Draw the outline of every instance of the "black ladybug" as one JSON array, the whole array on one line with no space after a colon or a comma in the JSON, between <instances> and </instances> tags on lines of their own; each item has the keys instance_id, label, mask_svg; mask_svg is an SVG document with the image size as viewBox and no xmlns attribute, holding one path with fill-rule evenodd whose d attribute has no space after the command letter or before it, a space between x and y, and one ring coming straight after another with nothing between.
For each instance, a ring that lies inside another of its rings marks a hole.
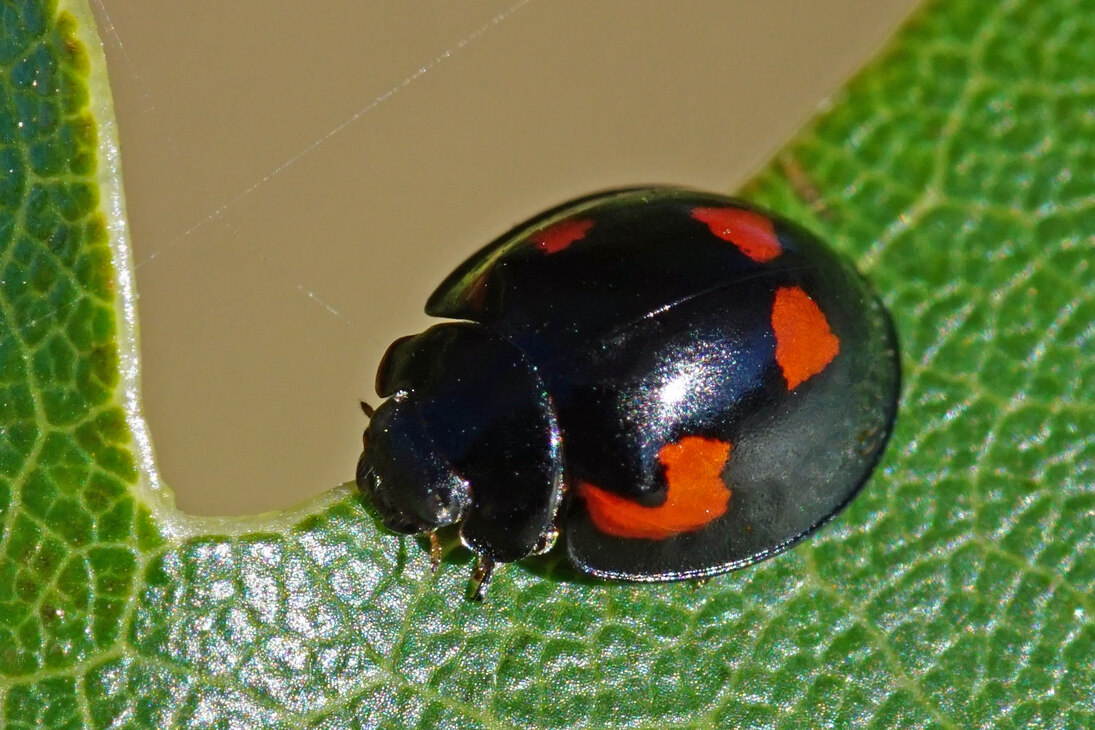
<instances>
[{"instance_id":1,"label":"black ladybug","mask_svg":"<svg viewBox=\"0 0 1095 730\"><path fill-rule=\"evenodd\" d=\"M880 457L895 418L900 368L893 328L886 310L851 264L799 226L733 198L676 188L654 187L610 191L569 202L522 224L476 253L446 279L428 300L426 313L451 320L391 344L378 369L375 390L386 399L371 415L356 480L392 531L430 534L437 558L436 528L459 522L462 542L479 556L472 595L481 599L495 562L511 562L549 549L561 533L571 563L594 576L637 581L661 581L709 576L751 564L787 549L839 512L856 495Z\"/></svg>"}]
</instances>

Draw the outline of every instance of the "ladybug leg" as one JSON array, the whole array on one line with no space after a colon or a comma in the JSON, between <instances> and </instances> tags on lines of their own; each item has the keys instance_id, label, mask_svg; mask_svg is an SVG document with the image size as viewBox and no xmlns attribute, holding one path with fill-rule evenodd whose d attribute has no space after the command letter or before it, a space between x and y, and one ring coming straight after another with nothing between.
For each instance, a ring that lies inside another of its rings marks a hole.
<instances>
[{"instance_id":1,"label":"ladybug leg","mask_svg":"<svg viewBox=\"0 0 1095 730\"><path fill-rule=\"evenodd\" d=\"M478 602L482 602L491 580L494 567L494 559L480 554L475 570L472 575L471 584L471 600Z\"/></svg>"},{"instance_id":2,"label":"ladybug leg","mask_svg":"<svg viewBox=\"0 0 1095 730\"><path fill-rule=\"evenodd\" d=\"M435 574L439 569L442 557L442 546L436 531L430 531L428 534L430 545L430 561L432 570Z\"/></svg>"}]
</instances>

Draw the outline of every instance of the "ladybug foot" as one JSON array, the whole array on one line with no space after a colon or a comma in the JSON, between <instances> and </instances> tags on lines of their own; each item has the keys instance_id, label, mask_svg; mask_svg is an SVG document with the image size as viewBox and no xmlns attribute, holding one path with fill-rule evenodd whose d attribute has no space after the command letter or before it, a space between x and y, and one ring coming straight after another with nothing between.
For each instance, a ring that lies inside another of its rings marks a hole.
<instances>
[{"instance_id":1,"label":"ladybug foot","mask_svg":"<svg viewBox=\"0 0 1095 730\"><path fill-rule=\"evenodd\" d=\"M435 530L428 533L430 546L429 555L432 572L436 574L440 566L442 555L442 546Z\"/></svg>"},{"instance_id":2,"label":"ladybug foot","mask_svg":"<svg viewBox=\"0 0 1095 730\"><path fill-rule=\"evenodd\" d=\"M494 562L491 558L480 555L477 564L472 576L471 583L470 599L477 602L482 602L490 583L494 567Z\"/></svg>"}]
</instances>

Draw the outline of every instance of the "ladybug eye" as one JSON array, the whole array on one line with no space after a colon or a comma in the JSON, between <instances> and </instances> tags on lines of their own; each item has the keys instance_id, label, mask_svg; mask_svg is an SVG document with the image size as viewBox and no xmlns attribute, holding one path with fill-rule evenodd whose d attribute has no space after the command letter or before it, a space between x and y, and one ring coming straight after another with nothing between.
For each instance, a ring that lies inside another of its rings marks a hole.
<instances>
[{"instance_id":1,"label":"ladybug eye","mask_svg":"<svg viewBox=\"0 0 1095 730\"><path fill-rule=\"evenodd\" d=\"M447 490L438 490L430 493L423 501L425 512L424 516L438 526L453 523L461 518L464 505L459 497L459 493Z\"/></svg>"}]
</instances>

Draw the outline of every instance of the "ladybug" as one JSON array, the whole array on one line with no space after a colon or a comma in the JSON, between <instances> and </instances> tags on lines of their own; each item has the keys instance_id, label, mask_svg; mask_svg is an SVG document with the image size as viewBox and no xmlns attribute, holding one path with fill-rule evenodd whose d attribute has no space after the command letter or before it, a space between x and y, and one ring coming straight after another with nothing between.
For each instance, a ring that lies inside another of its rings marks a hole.
<instances>
[{"instance_id":1,"label":"ladybug","mask_svg":"<svg viewBox=\"0 0 1095 730\"><path fill-rule=\"evenodd\" d=\"M555 207L496 239L458 267L427 300L426 313L449 320L392 343L376 375L376 391L385 401L370 416L355 480L390 530L429 534L435 568L441 555L436 529L458 523L461 542L478 556L471 596L481 600L495 565L546 552L561 535L570 563L592 576L633 581L663 581L705 577L750 565L786 550L833 517L859 492L883 452L895 417L900 384L895 332L885 308L852 264L800 226L738 199L673 187L644 187L596 193Z\"/></svg>"}]
</instances>

